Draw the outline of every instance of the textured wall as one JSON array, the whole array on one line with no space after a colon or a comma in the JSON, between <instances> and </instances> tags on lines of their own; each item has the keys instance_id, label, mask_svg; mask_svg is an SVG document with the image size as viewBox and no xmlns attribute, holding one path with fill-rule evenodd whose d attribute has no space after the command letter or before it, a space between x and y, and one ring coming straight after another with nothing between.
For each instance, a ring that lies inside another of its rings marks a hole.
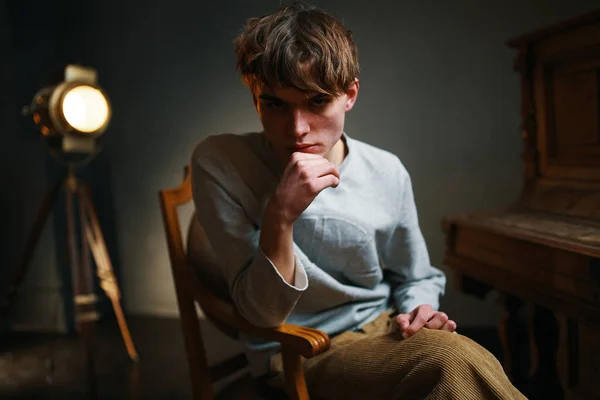
<instances>
[{"instance_id":1,"label":"textured wall","mask_svg":"<svg viewBox=\"0 0 600 400\"><path fill-rule=\"evenodd\" d=\"M422 227L434 264L441 267L444 245L440 223L442 216L468 210L503 206L517 199L521 183L518 75L511 70L514 53L503 44L507 39L591 9L597 1L474 1L370 2L325 0L315 3L341 17L353 32L359 45L362 73L358 104L348 116L346 128L349 135L397 154L411 173ZM270 12L280 1L184 1L154 2L105 0L101 2L57 1L70 24L55 41L57 60L78 61L98 68L100 82L109 93L114 107L114 119L107 136L100 172L104 205L111 229L126 309L131 313L177 315L177 308L157 199L159 188L177 185L194 144L210 133L247 131L261 129L248 92L234 71L234 59L231 42L246 18ZM22 67L35 58L30 47L20 47L3 22L0 53L13 55L2 62L8 91L2 91L2 129L12 149L2 146L2 183L17 190L1 197L4 217L3 263L16 261L16 247L24 238L24 224L31 223L44 182L30 179L45 167L34 140L25 139L15 113L22 99L30 99L32 87L6 76L16 76L15 62ZM481 302L456 293L451 278L441 305L461 325L492 325L499 315L491 299ZM57 287L59 280L46 276L31 285ZM0 6L0 22L11 19ZM27 160L18 168L8 167L18 160ZM43 64L28 67L40 73Z\"/></svg>"}]
</instances>

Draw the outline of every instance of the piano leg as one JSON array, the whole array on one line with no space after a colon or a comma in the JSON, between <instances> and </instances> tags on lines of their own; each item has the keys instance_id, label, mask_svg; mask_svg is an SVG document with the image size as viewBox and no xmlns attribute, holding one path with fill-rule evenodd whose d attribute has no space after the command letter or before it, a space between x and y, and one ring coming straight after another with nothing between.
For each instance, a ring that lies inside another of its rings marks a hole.
<instances>
[{"instance_id":1,"label":"piano leg","mask_svg":"<svg viewBox=\"0 0 600 400\"><path fill-rule=\"evenodd\" d=\"M531 378L527 389L530 399L564 399L564 393L558 372L557 363L557 352L559 347L560 331L560 327L558 321L553 312L545 308L535 305L531 305L529 309L529 316L531 352Z\"/></svg>"},{"instance_id":2,"label":"piano leg","mask_svg":"<svg viewBox=\"0 0 600 400\"><path fill-rule=\"evenodd\" d=\"M561 381L562 388L566 398L570 400L577 400L600 399L600 322L593 320L578 321L571 317L561 314L556 314L560 327L560 341L557 358L558 370Z\"/></svg>"},{"instance_id":3,"label":"piano leg","mask_svg":"<svg viewBox=\"0 0 600 400\"><path fill-rule=\"evenodd\" d=\"M524 304L522 300L517 297L504 293L500 292L498 300L503 312L502 318L498 325L498 331L499 337L503 350L503 366L506 373L516 387L522 390L522 386L525 385L529 378L528 368L529 362L527 340L527 329L526 322L520 316L520 312Z\"/></svg>"}]
</instances>

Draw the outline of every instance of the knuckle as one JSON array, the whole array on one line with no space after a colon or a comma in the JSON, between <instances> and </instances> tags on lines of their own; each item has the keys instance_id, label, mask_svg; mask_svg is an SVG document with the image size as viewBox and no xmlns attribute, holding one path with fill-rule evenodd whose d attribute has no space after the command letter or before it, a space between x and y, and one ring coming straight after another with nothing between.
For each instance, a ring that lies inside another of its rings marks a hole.
<instances>
[{"instance_id":1,"label":"knuckle","mask_svg":"<svg viewBox=\"0 0 600 400\"><path fill-rule=\"evenodd\" d=\"M307 184L308 191L312 194L314 194L318 193L319 189L317 184L313 181L309 181Z\"/></svg>"},{"instance_id":2,"label":"knuckle","mask_svg":"<svg viewBox=\"0 0 600 400\"><path fill-rule=\"evenodd\" d=\"M299 174L302 179L309 179L310 176L308 171L305 169L301 169Z\"/></svg>"}]
</instances>

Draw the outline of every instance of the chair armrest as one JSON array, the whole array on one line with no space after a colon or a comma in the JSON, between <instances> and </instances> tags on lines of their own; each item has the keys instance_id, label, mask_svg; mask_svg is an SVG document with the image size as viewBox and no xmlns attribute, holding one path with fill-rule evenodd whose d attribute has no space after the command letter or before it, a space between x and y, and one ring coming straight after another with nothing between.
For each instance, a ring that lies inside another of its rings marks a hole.
<instances>
[{"instance_id":1,"label":"chair armrest","mask_svg":"<svg viewBox=\"0 0 600 400\"><path fill-rule=\"evenodd\" d=\"M330 345L330 340L328 335L324 332L320 330L291 324L285 324L281 326L273 328L254 328L257 336L273 340L282 344L292 346L301 355L306 358L311 358L323 353L329 349Z\"/></svg>"},{"instance_id":2,"label":"chair armrest","mask_svg":"<svg viewBox=\"0 0 600 400\"><path fill-rule=\"evenodd\" d=\"M185 272L192 295L206 314L228 326L263 339L277 342L283 345L291 346L299 354L306 358L311 358L328 350L330 346L329 336L324 332L316 329L290 324L284 324L278 327L270 328L263 328L253 325L240 315L231 303L220 298L212 293L200 280L190 265L186 265Z\"/></svg>"}]
</instances>

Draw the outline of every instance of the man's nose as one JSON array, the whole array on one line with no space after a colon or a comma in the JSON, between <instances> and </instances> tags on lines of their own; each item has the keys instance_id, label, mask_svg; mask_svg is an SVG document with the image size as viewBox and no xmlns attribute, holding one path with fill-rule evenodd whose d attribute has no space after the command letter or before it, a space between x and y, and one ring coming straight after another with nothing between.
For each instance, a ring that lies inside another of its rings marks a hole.
<instances>
[{"instance_id":1,"label":"man's nose","mask_svg":"<svg viewBox=\"0 0 600 400\"><path fill-rule=\"evenodd\" d=\"M292 112L291 122L292 126L291 127L291 132L294 136L299 137L303 136L310 132L310 126L309 122L308 117L304 111L299 109L293 109Z\"/></svg>"}]
</instances>

